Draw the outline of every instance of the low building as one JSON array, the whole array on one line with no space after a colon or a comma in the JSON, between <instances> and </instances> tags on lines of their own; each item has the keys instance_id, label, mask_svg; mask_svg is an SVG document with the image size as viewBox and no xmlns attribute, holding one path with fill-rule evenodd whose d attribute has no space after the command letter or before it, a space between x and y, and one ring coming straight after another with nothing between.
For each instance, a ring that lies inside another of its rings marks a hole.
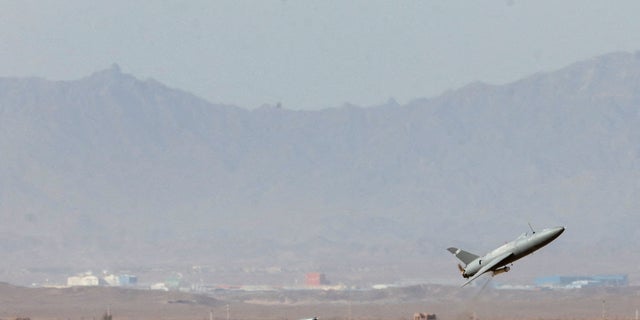
<instances>
[{"instance_id":1,"label":"low building","mask_svg":"<svg viewBox=\"0 0 640 320\"><path fill-rule=\"evenodd\" d=\"M556 275L554 276L542 277L535 279L535 284L537 287L548 288L572 288L595 287L613 287L628 286L628 275L605 275L583 276L562 276Z\"/></svg>"},{"instance_id":2,"label":"low building","mask_svg":"<svg viewBox=\"0 0 640 320\"><path fill-rule=\"evenodd\" d=\"M89 274L85 274L83 275L73 276L67 278L67 286L71 287L78 286L98 286L102 284L101 280L96 276Z\"/></svg>"},{"instance_id":3,"label":"low building","mask_svg":"<svg viewBox=\"0 0 640 320\"><path fill-rule=\"evenodd\" d=\"M169 288L164 284L166 283L155 283L151 285L150 284L150 289L152 290L169 291Z\"/></svg>"},{"instance_id":4,"label":"low building","mask_svg":"<svg viewBox=\"0 0 640 320\"><path fill-rule=\"evenodd\" d=\"M107 285L112 286L132 286L137 284L137 277L133 275L126 274L118 275L112 274L104 277L104 280Z\"/></svg>"},{"instance_id":5,"label":"low building","mask_svg":"<svg viewBox=\"0 0 640 320\"><path fill-rule=\"evenodd\" d=\"M305 277L305 285L309 287L316 287L328 285L329 283L326 278L325 274L316 272L310 272L312 273L307 273Z\"/></svg>"}]
</instances>

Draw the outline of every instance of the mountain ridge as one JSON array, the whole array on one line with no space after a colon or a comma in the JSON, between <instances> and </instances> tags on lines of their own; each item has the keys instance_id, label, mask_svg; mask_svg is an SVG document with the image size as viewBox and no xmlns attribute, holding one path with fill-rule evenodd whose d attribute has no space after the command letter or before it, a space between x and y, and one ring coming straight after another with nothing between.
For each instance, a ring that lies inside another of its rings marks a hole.
<instances>
[{"instance_id":1,"label":"mountain ridge","mask_svg":"<svg viewBox=\"0 0 640 320\"><path fill-rule=\"evenodd\" d=\"M459 241L471 250L485 250L526 230L526 222L568 226L568 231L546 257L560 258L572 251L639 240L633 233L628 240L622 235L631 232L631 223L615 224L603 212L616 212L613 216L629 222L640 205L635 201L640 173L639 118L640 58L639 54L614 53L503 85L472 84L432 98L415 100L401 107L392 101L372 108L349 106L302 112L270 106L253 110L210 103L181 90L171 89L154 80L140 81L115 66L75 81L0 78L0 144L3 154L0 165L0 215L4 220L1 253L15 266L41 264L86 266L107 265L116 261L124 265L183 263L300 265L329 268L331 262L370 265L401 265L406 275L441 272L453 262L443 249ZM584 260L563 258L563 263L577 270L591 271L600 268L627 270L604 262L586 265ZM425 271L403 261L408 258L433 262L433 271ZM608 258L629 261L634 257L622 257L621 250L608 252ZM593 224L602 228L591 232Z\"/></svg>"}]
</instances>

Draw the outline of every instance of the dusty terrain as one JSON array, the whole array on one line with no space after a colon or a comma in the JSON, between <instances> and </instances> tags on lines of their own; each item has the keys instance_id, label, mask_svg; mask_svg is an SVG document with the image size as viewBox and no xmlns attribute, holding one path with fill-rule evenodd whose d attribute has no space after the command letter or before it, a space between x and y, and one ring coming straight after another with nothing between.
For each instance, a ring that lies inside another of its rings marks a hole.
<instances>
[{"instance_id":1,"label":"dusty terrain","mask_svg":"<svg viewBox=\"0 0 640 320\"><path fill-rule=\"evenodd\" d=\"M100 319L107 309L111 310L114 319L209 319L211 313L216 320L227 320L227 307L230 319L298 319L316 316L323 319L410 319L414 312L436 313L439 319L468 319L474 315L479 319L599 319L603 316L608 319L633 319L640 304L640 287L612 288L599 288L550 291L546 290L532 291L445 287L441 286L419 286L381 290L347 291L307 291L255 292L220 292L211 296L183 293L111 288L72 288L62 289L40 288L25 288L2 284L0 288L0 318L7 319L26 317L33 319Z\"/></svg>"}]
</instances>

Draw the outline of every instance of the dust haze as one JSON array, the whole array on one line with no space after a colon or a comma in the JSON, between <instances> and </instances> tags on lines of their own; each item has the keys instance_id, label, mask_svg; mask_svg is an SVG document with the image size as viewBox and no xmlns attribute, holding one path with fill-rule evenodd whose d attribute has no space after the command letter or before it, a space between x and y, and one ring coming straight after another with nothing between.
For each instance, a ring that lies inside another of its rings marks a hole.
<instances>
[{"instance_id":1,"label":"dust haze","mask_svg":"<svg viewBox=\"0 0 640 320\"><path fill-rule=\"evenodd\" d=\"M634 4L532 4L514 0L492 5L409 1L403 6L369 2L300 3L289 1L193 3L133 4L126 11L123 4L1 3L0 102L0 250L0 318L80 319L112 316L118 319L310 319L410 319L415 312L435 313L439 319L584 319L637 318L637 297L640 190L640 57ZM566 226L566 232L549 246L515 263L507 273L478 279L472 288L458 288L464 281L448 248L453 246L481 255L529 230L529 223L535 228Z\"/></svg>"}]
</instances>

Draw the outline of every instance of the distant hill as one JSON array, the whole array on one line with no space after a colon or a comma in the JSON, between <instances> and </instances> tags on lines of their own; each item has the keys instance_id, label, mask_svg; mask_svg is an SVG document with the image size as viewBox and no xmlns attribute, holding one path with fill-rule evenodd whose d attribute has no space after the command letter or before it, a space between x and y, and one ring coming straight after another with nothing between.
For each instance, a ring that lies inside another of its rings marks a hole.
<instances>
[{"instance_id":1,"label":"distant hill","mask_svg":"<svg viewBox=\"0 0 640 320\"><path fill-rule=\"evenodd\" d=\"M614 53L500 86L479 83L400 106L393 102L369 109L352 106L314 111L296 111L267 106L254 110L211 103L153 80L138 80L114 67L75 81L51 81L34 78L1 78L0 85L0 250L7 269L47 265L89 267L187 263L229 266L294 266L304 269L379 266L401 276L456 277L455 260L443 249L452 244L473 251L485 251L528 230L527 221L538 227L565 225L568 230L558 241L517 267L524 275L541 268L549 273L640 273L636 267L640 198L640 54Z\"/></svg>"}]
</instances>

